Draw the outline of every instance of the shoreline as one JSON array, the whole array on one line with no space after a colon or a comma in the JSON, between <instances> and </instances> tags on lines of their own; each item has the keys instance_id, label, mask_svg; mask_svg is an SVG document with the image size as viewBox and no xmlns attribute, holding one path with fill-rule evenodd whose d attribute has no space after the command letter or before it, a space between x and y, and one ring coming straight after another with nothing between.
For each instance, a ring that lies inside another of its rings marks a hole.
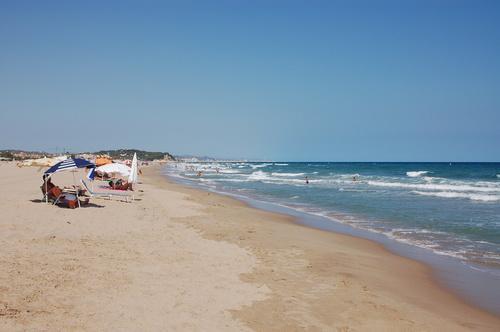
<instances>
[{"instance_id":1,"label":"shoreline","mask_svg":"<svg viewBox=\"0 0 500 332\"><path fill-rule=\"evenodd\" d=\"M389 252L381 245L371 241L311 228L294 222L292 217L253 208L233 198L173 183L164 177L159 166L144 168L134 203L94 199L89 206L74 210L59 208L40 202L40 173L34 168L20 168L0 163L0 188L2 192L0 230L4 236L0 240L0 330L167 330L228 331L254 330L261 331L331 330L344 331L432 331L438 328L443 331L498 330L500 318L466 303L437 284L426 265ZM70 172L58 174L54 180L57 184L72 183Z\"/></svg>"},{"instance_id":2,"label":"shoreline","mask_svg":"<svg viewBox=\"0 0 500 332\"><path fill-rule=\"evenodd\" d=\"M419 287L414 287L420 289L418 294L407 294L413 299L419 298L418 303L425 302L428 307L439 312L445 307L452 311L459 312L463 310L467 311L469 310L486 315L484 318L489 317L500 322L499 316L474 305L460 297L449 289L441 284L435 276L431 267L419 261L402 256L392 252L379 243L372 240L360 238L352 235L349 235L313 228L297 221L295 217L288 215L275 212L271 212L254 207L245 201L225 194L215 193L198 188L193 187L186 184L180 184L173 180L168 178L158 170L156 175L161 180L177 187L176 189L188 194L217 196L228 204L240 206L256 213L267 215L267 221L262 222L273 222L277 221L285 225L299 228L300 237L299 238L310 232L320 236L323 241L333 241L342 239L340 242L363 247L363 254L367 254L373 258L372 251L378 256L383 257L391 261L391 271L383 271L384 277L389 277L392 273L407 275L408 279L420 283L423 288ZM415 286L414 282L409 282L408 287L402 287L404 292ZM193 227L200 229L205 233L212 232L208 229L193 225ZM408 271L408 269L419 275L417 279L414 275L408 275ZM404 265L407 269L407 271L401 271L405 269L399 265ZM207 238L217 238L212 235ZM350 272L346 272L345 275L350 275ZM448 315L440 313L443 317ZM461 327L466 327L466 323ZM476 325L477 328L481 327Z\"/></svg>"},{"instance_id":3,"label":"shoreline","mask_svg":"<svg viewBox=\"0 0 500 332\"><path fill-rule=\"evenodd\" d=\"M435 280L441 287L457 296L463 302L500 317L500 305L497 301L500 297L500 290L497 286L500 281L498 275L489 270L480 270L471 265L464 264L460 259L436 253L407 243L403 243L387 237L383 234L359 228L322 216L294 209L277 203L264 201L236 193L220 191L181 177L172 176L162 171L163 176L169 181L187 187L226 196L244 204L248 207L282 215L292 218L291 222L307 227L329 232L350 236L356 239L367 240L381 246L390 253L422 264L427 267Z\"/></svg>"}]
</instances>

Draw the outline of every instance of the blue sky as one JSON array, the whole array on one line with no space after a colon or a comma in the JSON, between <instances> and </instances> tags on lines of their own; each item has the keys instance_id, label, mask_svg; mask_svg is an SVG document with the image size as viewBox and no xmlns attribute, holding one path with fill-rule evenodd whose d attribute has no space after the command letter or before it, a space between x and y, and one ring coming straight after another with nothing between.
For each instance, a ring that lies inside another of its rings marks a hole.
<instances>
[{"instance_id":1,"label":"blue sky","mask_svg":"<svg viewBox=\"0 0 500 332\"><path fill-rule=\"evenodd\" d=\"M0 1L0 148L17 148L55 151L65 148L74 151L132 147L186 154L283 160L376 161L500 161L500 6L494 1L135 1L60 1Z\"/></svg>"}]
</instances>

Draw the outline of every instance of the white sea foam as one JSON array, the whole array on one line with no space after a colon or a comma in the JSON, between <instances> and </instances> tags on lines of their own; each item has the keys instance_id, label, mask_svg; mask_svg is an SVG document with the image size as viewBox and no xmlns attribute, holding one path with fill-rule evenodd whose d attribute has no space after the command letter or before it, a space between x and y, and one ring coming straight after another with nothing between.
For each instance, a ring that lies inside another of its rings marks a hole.
<instances>
[{"instance_id":1,"label":"white sea foam","mask_svg":"<svg viewBox=\"0 0 500 332\"><path fill-rule=\"evenodd\" d=\"M489 192L493 193L498 192L500 193L500 187L496 186L478 186L467 184L459 183L461 184L451 184L453 183L445 184L423 183L406 183L396 182L374 181L366 181L368 185L385 187L402 188L425 190L453 191L466 192Z\"/></svg>"},{"instance_id":2,"label":"white sea foam","mask_svg":"<svg viewBox=\"0 0 500 332\"><path fill-rule=\"evenodd\" d=\"M406 172L406 174L408 177L419 177L428 173L428 171L410 171Z\"/></svg>"},{"instance_id":3,"label":"white sea foam","mask_svg":"<svg viewBox=\"0 0 500 332\"><path fill-rule=\"evenodd\" d=\"M345 192L356 192L363 193L376 192L376 190L372 190L356 189L347 189L342 187L338 189L340 190L338 191Z\"/></svg>"},{"instance_id":4,"label":"white sea foam","mask_svg":"<svg viewBox=\"0 0 500 332\"><path fill-rule=\"evenodd\" d=\"M498 188L500 187L500 183L495 181L479 181L474 183L476 184L474 185L489 187L494 188Z\"/></svg>"},{"instance_id":5,"label":"white sea foam","mask_svg":"<svg viewBox=\"0 0 500 332\"><path fill-rule=\"evenodd\" d=\"M429 239L420 239L412 238L411 234L446 235L449 233L439 231L423 229L408 229L398 228L386 231L374 229L372 223L366 220L358 219L352 216L339 218L333 216L329 213L324 211L315 211L308 208L303 208L286 205L278 204L279 205L287 207L310 214L325 217L329 219L343 224L347 224L354 228L375 233L383 234L389 238L399 242L419 247L434 252L435 254L453 257L463 260L467 259L466 255L469 251L465 250L447 249L443 248L441 244L435 242Z\"/></svg>"},{"instance_id":6,"label":"white sea foam","mask_svg":"<svg viewBox=\"0 0 500 332\"><path fill-rule=\"evenodd\" d=\"M305 180L300 178L294 178L298 173L288 173L293 175L280 176L277 174L287 174L285 173L269 173L258 170L254 172L247 176L246 181L258 181L269 184L290 185L302 186L305 185ZM319 180L310 180L310 183L312 183Z\"/></svg>"},{"instance_id":7,"label":"white sea foam","mask_svg":"<svg viewBox=\"0 0 500 332\"><path fill-rule=\"evenodd\" d=\"M248 178L250 180L258 181L265 180L269 180L270 178L268 174L269 173L264 172L259 170L260 171L256 171L249 175Z\"/></svg>"},{"instance_id":8,"label":"white sea foam","mask_svg":"<svg viewBox=\"0 0 500 332\"><path fill-rule=\"evenodd\" d=\"M306 174L304 173L280 173L275 172L271 173L272 176L287 177L292 177L303 176Z\"/></svg>"},{"instance_id":9,"label":"white sea foam","mask_svg":"<svg viewBox=\"0 0 500 332\"><path fill-rule=\"evenodd\" d=\"M387 232L387 233L392 235L399 234L424 234L443 235L448 235L448 233L440 231L434 230L425 229L411 228L394 228Z\"/></svg>"},{"instance_id":10,"label":"white sea foam","mask_svg":"<svg viewBox=\"0 0 500 332\"><path fill-rule=\"evenodd\" d=\"M286 163L276 163L273 165L280 166L288 166L288 164Z\"/></svg>"},{"instance_id":11,"label":"white sea foam","mask_svg":"<svg viewBox=\"0 0 500 332\"><path fill-rule=\"evenodd\" d=\"M217 181L226 182L247 182L249 181L245 179L231 178L224 178L220 179L217 179Z\"/></svg>"},{"instance_id":12,"label":"white sea foam","mask_svg":"<svg viewBox=\"0 0 500 332\"><path fill-rule=\"evenodd\" d=\"M240 172L240 171L233 169L220 169L219 171L220 173L229 174L239 174Z\"/></svg>"},{"instance_id":13,"label":"white sea foam","mask_svg":"<svg viewBox=\"0 0 500 332\"><path fill-rule=\"evenodd\" d=\"M262 163L264 164L259 164L253 165L255 164L250 165L252 168L253 169L263 168L269 166L273 165L269 163Z\"/></svg>"},{"instance_id":14,"label":"white sea foam","mask_svg":"<svg viewBox=\"0 0 500 332\"><path fill-rule=\"evenodd\" d=\"M208 179L201 178L198 180L207 184L215 184L216 182L212 180Z\"/></svg>"},{"instance_id":15,"label":"white sea foam","mask_svg":"<svg viewBox=\"0 0 500 332\"><path fill-rule=\"evenodd\" d=\"M412 193L425 196L432 196L446 198L464 198L473 200L489 202L496 201L500 201L500 195L475 194L471 193L454 192L444 191L432 192L412 191Z\"/></svg>"}]
</instances>

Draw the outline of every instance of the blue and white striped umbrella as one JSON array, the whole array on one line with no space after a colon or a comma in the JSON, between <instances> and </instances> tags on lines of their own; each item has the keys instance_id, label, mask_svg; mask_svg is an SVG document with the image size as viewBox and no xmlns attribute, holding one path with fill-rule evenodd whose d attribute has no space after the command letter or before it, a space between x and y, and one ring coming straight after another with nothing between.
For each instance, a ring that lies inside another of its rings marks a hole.
<instances>
[{"instance_id":1,"label":"blue and white striped umbrella","mask_svg":"<svg viewBox=\"0 0 500 332\"><path fill-rule=\"evenodd\" d=\"M70 158L56 164L47 170L44 174L49 175L50 175L57 172L74 169L81 168L95 168L95 164L87 160L79 158Z\"/></svg>"}]
</instances>

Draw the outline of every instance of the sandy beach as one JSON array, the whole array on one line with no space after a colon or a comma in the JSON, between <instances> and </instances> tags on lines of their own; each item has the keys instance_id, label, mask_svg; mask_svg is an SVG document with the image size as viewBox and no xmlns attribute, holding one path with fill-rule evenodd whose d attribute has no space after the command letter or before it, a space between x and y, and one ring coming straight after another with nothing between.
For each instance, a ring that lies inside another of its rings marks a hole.
<instances>
[{"instance_id":1,"label":"sandy beach","mask_svg":"<svg viewBox=\"0 0 500 332\"><path fill-rule=\"evenodd\" d=\"M159 166L145 168L137 189L136 202L128 203L115 200L92 199L90 206L73 210L40 203L41 170L32 167L18 168L12 163L0 163L0 231L0 331L138 331L299 331L499 331L500 318L470 305L439 285L434 279L429 268L420 263L392 254L379 245L370 241L300 226L290 217L254 209L234 199L169 182L160 173ZM70 183L71 173L54 175L55 184Z\"/></svg>"}]
</instances>

